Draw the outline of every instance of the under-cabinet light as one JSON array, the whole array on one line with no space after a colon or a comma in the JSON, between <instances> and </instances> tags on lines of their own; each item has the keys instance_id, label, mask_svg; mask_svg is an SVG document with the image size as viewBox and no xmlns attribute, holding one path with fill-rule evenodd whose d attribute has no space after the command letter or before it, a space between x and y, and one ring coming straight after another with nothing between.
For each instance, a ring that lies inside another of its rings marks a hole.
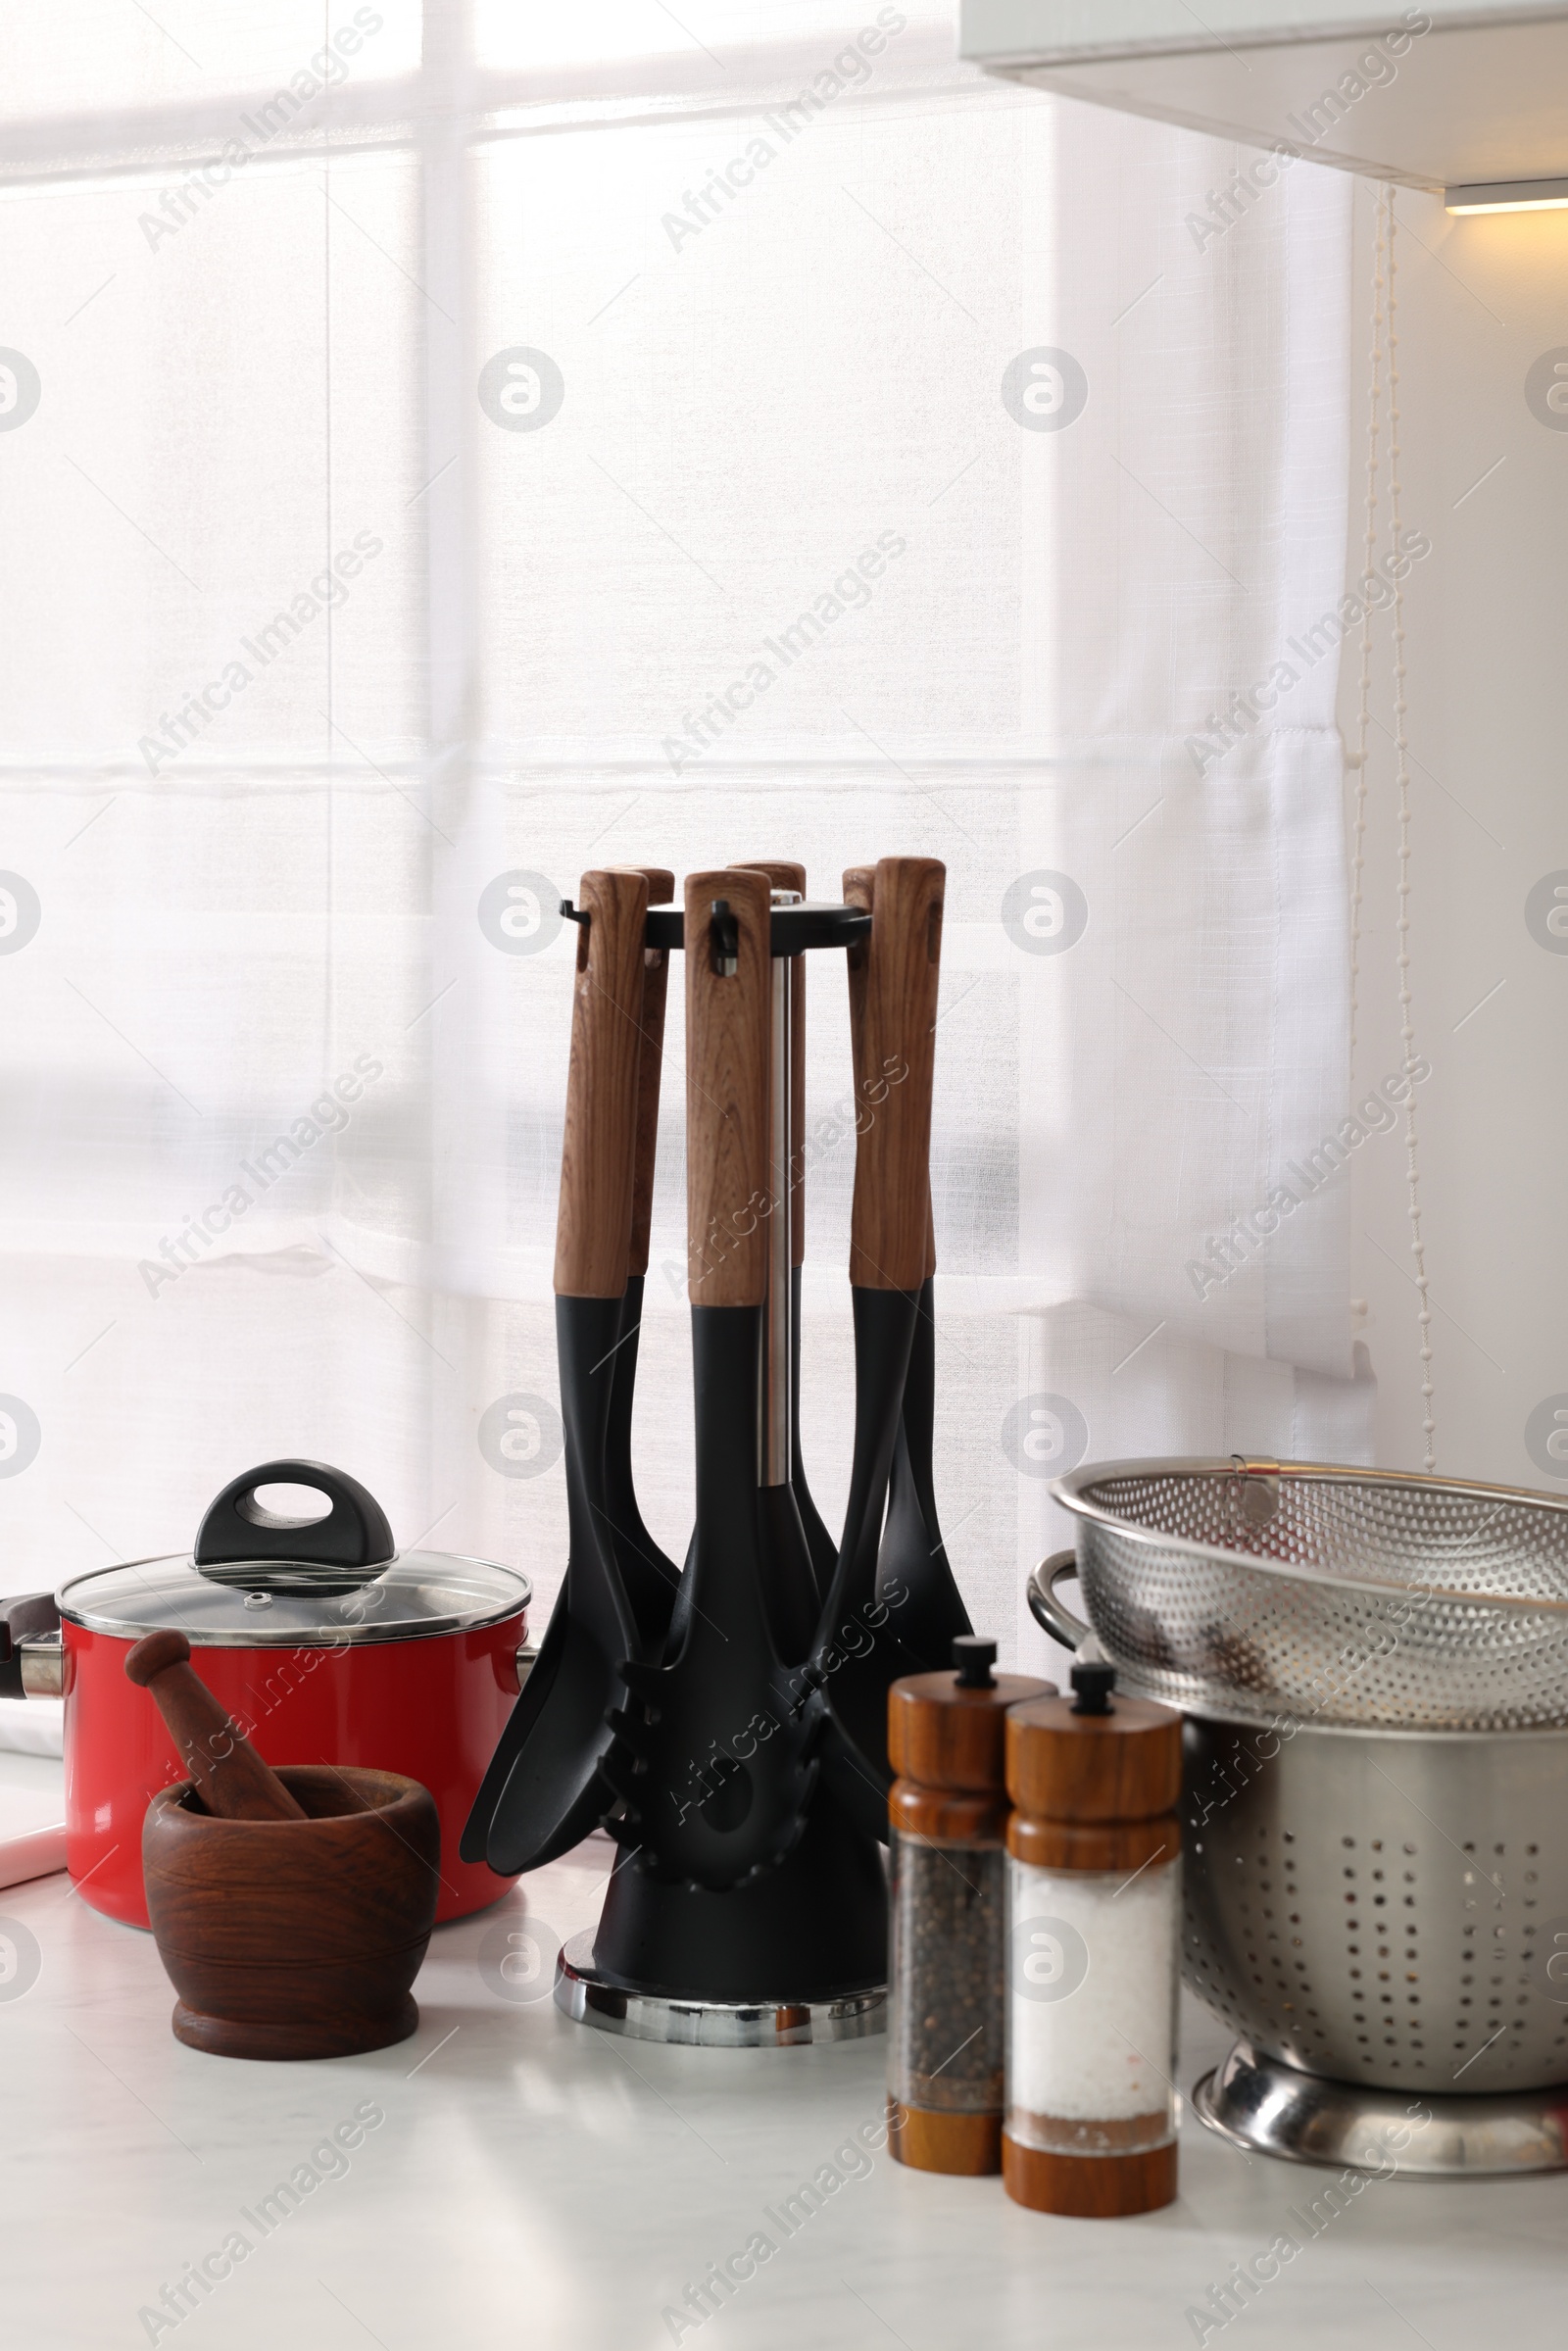
<instances>
[{"instance_id":1,"label":"under-cabinet light","mask_svg":"<svg viewBox=\"0 0 1568 2351\"><path fill-rule=\"evenodd\" d=\"M1568 209L1568 177L1505 182L1481 183L1448 187L1445 193L1445 209L1450 214L1465 215Z\"/></svg>"}]
</instances>

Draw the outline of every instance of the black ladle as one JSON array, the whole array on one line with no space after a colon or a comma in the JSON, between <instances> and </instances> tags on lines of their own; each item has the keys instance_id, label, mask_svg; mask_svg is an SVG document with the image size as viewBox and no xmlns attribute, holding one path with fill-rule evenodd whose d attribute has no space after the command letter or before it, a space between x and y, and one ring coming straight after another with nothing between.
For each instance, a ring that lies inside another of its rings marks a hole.
<instances>
[{"instance_id":1,"label":"black ladle","mask_svg":"<svg viewBox=\"0 0 1568 2351\"><path fill-rule=\"evenodd\" d=\"M612 1736L608 1718L622 1697L622 1666L640 1654L639 1625L607 1536L606 1458L631 1238L635 1130L642 1024L648 882L641 873L599 870L583 875L555 1270L558 1356L568 1507L568 1563L544 1641L484 1778L460 1844L461 1855L509 1876L543 1864L579 1842L613 1801L599 1769Z\"/></svg>"},{"instance_id":2,"label":"black ladle","mask_svg":"<svg viewBox=\"0 0 1568 2351\"><path fill-rule=\"evenodd\" d=\"M632 1214L627 1276L615 1349L605 1461L605 1529L636 1622L642 1655L659 1656L667 1634L680 1573L646 1527L638 1502L632 1469L631 1437L645 1280L649 1259L670 950L660 945L644 948L633 1171ZM668 869L642 867L652 907L669 903L675 879Z\"/></svg>"}]
</instances>

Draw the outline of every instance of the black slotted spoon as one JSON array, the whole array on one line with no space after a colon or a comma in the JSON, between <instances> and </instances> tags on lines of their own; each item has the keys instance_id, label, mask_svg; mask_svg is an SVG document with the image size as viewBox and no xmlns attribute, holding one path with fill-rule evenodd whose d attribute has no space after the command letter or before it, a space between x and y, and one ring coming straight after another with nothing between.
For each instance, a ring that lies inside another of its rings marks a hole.
<instances>
[{"instance_id":1,"label":"black slotted spoon","mask_svg":"<svg viewBox=\"0 0 1568 2351\"><path fill-rule=\"evenodd\" d=\"M791 1677L774 1640L778 1593L811 1583L803 1531L760 1507L759 1400L769 1270L769 1090L772 977L770 888L760 872L730 867L687 877L685 906L689 1242L697 1444L696 1524L663 1661L633 1664L605 1774L624 1808L608 1826L640 1873L713 1892L747 1886L782 1861L803 1834L815 1777L811 1753L821 1707L808 1686Z\"/></svg>"}]
</instances>

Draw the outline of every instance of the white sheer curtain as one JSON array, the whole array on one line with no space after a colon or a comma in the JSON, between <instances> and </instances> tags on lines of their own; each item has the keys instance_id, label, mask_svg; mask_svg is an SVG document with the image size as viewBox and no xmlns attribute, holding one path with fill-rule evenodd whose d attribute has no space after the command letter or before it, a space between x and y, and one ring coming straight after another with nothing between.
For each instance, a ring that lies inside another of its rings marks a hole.
<instances>
[{"instance_id":1,"label":"white sheer curtain","mask_svg":"<svg viewBox=\"0 0 1568 2351\"><path fill-rule=\"evenodd\" d=\"M207 1497L246 1463L293 1453L341 1462L381 1494L401 1538L506 1557L536 1577L542 1620L564 1564L549 1284L571 953L547 907L591 863L798 856L826 895L846 863L905 850L950 867L936 1123L941 1505L972 1612L1016 1656L1044 1647L1020 1607L1021 1571L1051 1541L1045 1479L1075 1456L1187 1450L1365 1455L1368 1386L1350 1360L1344 1199L1329 1185L1226 1257L1210 1249L1345 1118L1348 963L1334 660L1291 654L1343 591L1348 182L1307 166L1201 252L1184 222L1231 160L1209 141L987 83L955 64L948 23L832 0L614 7L204 5L4 2L7 344L0 361L5 663L0 1021L5 1066L0 1582L13 1591L188 1542ZM805 1430L808 1471L831 1520L849 1456L847 1225L854 1144L830 1133L849 1071L843 979L820 962L811 972L809 1121L828 1141L808 1191ZM644 1510L678 1557L690 1500L679 1013L671 1019L637 1445Z\"/></svg>"}]
</instances>

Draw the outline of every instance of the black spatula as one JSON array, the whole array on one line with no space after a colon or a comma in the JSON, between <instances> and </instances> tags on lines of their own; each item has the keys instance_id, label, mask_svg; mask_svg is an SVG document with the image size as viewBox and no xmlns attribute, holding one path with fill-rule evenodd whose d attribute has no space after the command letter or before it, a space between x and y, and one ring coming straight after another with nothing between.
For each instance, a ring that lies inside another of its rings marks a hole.
<instances>
[{"instance_id":1,"label":"black spatula","mask_svg":"<svg viewBox=\"0 0 1568 2351\"><path fill-rule=\"evenodd\" d=\"M930 1185L928 1119L925 1160L926 1233L924 1268L891 1476L887 1513L878 1559L877 1590L883 1597L900 1592L900 1634L906 1647L919 1655L921 1671L938 1671L950 1664L955 1638L972 1636L973 1629L953 1575L939 1522L934 1486L935 1346L934 1284L936 1254ZM875 869L857 869L857 885L864 878L867 905L875 905ZM933 940L939 959L943 902L939 900Z\"/></svg>"},{"instance_id":2,"label":"black spatula","mask_svg":"<svg viewBox=\"0 0 1568 2351\"><path fill-rule=\"evenodd\" d=\"M850 1259L857 1365L857 1421L850 1499L833 1584L819 1631L816 1665L830 1719L821 1749L822 1774L858 1818L885 1822L887 1690L899 1676L922 1670L942 1613L940 1567L924 1561L913 1578L906 1573L912 1547L929 1550L914 1465L922 1432L911 1448L905 1425L906 1400L923 1300L929 1313L928 1261L931 1251L929 1148L934 1043L945 869L933 858L890 858L845 875L845 900L872 908L871 939L849 957L858 1129ZM892 1560L883 1569L884 1520L901 1444L906 1468Z\"/></svg>"}]
</instances>

